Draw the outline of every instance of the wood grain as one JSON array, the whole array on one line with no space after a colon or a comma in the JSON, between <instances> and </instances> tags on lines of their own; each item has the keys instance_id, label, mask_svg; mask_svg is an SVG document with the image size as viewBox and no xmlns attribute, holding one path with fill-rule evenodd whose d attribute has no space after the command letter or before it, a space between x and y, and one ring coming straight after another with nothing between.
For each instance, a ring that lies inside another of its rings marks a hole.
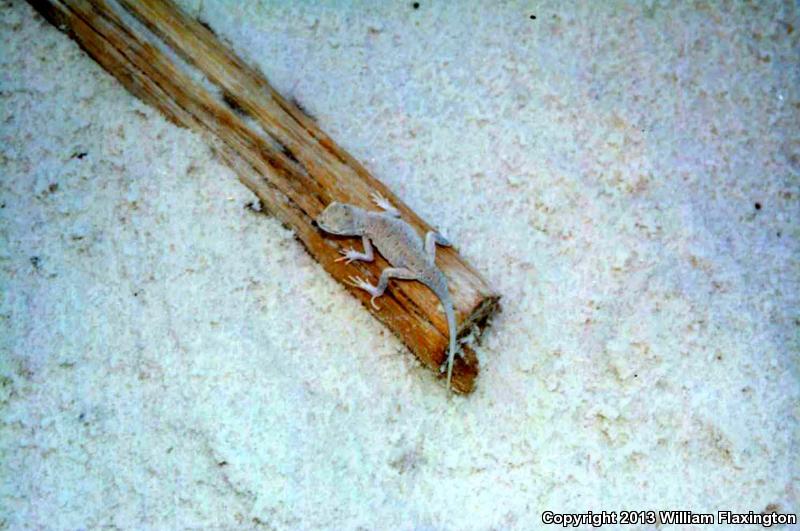
<instances>
[{"instance_id":1,"label":"wood grain","mask_svg":"<svg viewBox=\"0 0 800 531\"><path fill-rule=\"evenodd\" d=\"M432 228L329 137L299 108L276 92L259 72L242 61L216 37L209 28L184 14L171 2L152 0L29 0L30 4L59 29L67 32L84 50L135 95L162 111L174 123L201 132L237 174L242 182L259 197L264 208L293 230L310 254L404 342L420 361L440 378L439 368L447 356L448 334L446 321L436 296L417 282L392 281L377 311L370 306L368 294L345 283L348 275L360 275L375 283L387 262L379 255L373 264L335 262L340 248L358 244L358 240L326 237L311 222L333 200L375 209L369 202L371 191L378 191L400 210L402 216L422 234ZM460 337L471 331L478 337L490 316L498 310L499 299L479 273L452 248L438 248L437 263L447 277L456 312ZM475 353L465 345L453 371L453 387L458 393L472 392L479 369Z\"/></svg>"}]
</instances>

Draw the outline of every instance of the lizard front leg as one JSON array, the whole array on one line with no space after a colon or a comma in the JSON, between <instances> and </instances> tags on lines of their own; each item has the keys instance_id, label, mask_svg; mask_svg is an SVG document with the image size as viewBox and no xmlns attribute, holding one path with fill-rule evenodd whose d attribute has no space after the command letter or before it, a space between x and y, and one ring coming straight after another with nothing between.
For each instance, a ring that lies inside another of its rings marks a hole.
<instances>
[{"instance_id":1,"label":"lizard front leg","mask_svg":"<svg viewBox=\"0 0 800 531\"><path fill-rule=\"evenodd\" d=\"M408 280L414 280L418 278L417 274L406 268L396 268L390 267L383 270L377 286L373 286L363 279L359 277L350 276L349 280L352 285L370 293L371 297L370 303L377 311L381 308L375 304L374 300L382 295L385 291L388 285L389 279L394 278Z\"/></svg>"},{"instance_id":2,"label":"lizard front leg","mask_svg":"<svg viewBox=\"0 0 800 531\"><path fill-rule=\"evenodd\" d=\"M394 217L401 217L400 212L385 198L381 194L377 192L373 192L371 195L373 202L379 207L387 214Z\"/></svg>"},{"instance_id":3,"label":"lizard front leg","mask_svg":"<svg viewBox=\"0 0 800 531\"><path fill-rule=\"evenodd\" d=\"M436 255L436 244L444 246L451 246L450 242L440 234L434 231L430 231L426 234L425 243L425 248L426 252L433 261Z\"/></svg>"},{"instance_id":4,"label":"lizard front leg","mask_svg":"<svg viewBox=\"0 0 800 531\"><path fill-rule=\"evenodd\" d=\"M374 258L373 248L370 239L366 236L362 236L362 240L365 252L361 253L352 248L343 249L339 251L343 256L335 260L337 262L346 260L347 265L354 261L362 261L371 262Z\"/></svg>"}]
</instances>

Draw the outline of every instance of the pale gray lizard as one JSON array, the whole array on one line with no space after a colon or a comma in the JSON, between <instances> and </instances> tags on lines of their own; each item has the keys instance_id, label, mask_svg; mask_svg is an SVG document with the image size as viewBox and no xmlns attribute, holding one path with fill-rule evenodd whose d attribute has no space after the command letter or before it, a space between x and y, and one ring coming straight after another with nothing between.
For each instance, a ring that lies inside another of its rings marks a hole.
<instances>
[{"instance_id":1,"label":"pale gray lizard","mask_svg":"<svg viewBox=\"0 0 800 531\"><path fill-rule=\"evenodd\" d=\"M360 253L351 248L339 251L343 256L336 261L346 260L348 264L354 261L370 261L374 260L372 242L392 266L383 270L376 287L361 278L350 276L351 285L367 291L372 296L370 303L378 310L375 299L383 294L391 278L419 281L433 291L441 301L447 319L449 336L449 352L447 362L447 387L449 391L456 348L456 336L455 315L445 276L435 265L436 244L447 246L451 245L444 237L433 231L427 232L424 244L415 229L400 218L400 213L381 194L373 193L372 198L376 205L382 208L383 212L368 211L352 205L333 202L316 219L317 226L326 232L337 235L362 237L364 252Z\"/></svg>"}]
</instances>

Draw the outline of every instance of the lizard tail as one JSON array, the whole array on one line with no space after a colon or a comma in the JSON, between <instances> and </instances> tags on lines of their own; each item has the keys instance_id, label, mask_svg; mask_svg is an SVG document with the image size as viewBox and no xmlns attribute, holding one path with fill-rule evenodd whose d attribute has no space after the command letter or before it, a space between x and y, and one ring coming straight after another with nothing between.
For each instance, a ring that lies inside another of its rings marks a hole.
<instances>
[{"instance_id":1,"label":"lizard tail","mask_svg":"<svg viewBox=\"0 0 800 531\"><path fill-rule=\"evenodd\" d=\"M450 391L452 372L456 349L456 330L455 315L452 302L450 302L448 297L446 302L443 304L448 323L449 335L449 348L447 374L447 390Z\"/></svg>"},{"instance_id":2,"label":"lizard tail","mask_svg":"<svg viewBox=\"0 0 800 531\"><path fill-rule=\"evenodd\" d=\"M432 279L420 280L429 287L437 296L441 301L447 321L449 336L449 349L447 363L447 391L451 388L452 373L457 346L456 337L457 331L454 307L444 275L439 272L437 276Z\"/></svg>"}]
</instances>

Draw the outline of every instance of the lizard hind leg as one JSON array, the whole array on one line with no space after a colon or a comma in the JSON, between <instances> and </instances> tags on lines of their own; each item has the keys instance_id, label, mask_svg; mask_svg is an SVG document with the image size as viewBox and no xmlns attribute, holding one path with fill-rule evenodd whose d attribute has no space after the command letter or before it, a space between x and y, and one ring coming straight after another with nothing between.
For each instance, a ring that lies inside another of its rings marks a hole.
<instances>
[{"instance_id":1,"label":"lizard hind leg","mask_svg":"<svg viewBox=\"0 0 800 531\"><path fill-rule=\"evenodd\" d=\"M434 231L430 231L426 234L425 243L425 248L426 252L430 257L431 259L435 259L436 251L436 245L451 246L450 242L440 234Z\"/></svg>"},{"instance_id":2,"label":"lizard hind leg","mask_svg":"<svg viewBox=\"0 0 800 531\"><path fill-rule=\"evenodd\" d=\"M375 299L383 295L388 285L389 279L394 278L408 280L413 280L417 279L417 274L406 268L395 268L389 267L382 271L378 284L374 286L362 278L351 276L349 279L351 285L368 292L372 296L370 302L374 309L378 310L381 308L375 303Z\"/></svg>"}]
</instances>

